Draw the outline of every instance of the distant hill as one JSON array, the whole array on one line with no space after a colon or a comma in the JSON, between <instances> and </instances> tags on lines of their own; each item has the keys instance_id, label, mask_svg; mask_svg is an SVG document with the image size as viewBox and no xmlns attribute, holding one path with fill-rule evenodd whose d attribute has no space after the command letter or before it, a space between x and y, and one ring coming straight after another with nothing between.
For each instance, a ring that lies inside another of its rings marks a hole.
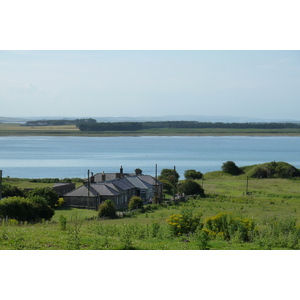
<instances>
[{"instance_id":1,"label":"distant hill","mask_svg":"<svg viewBox=\"0 0 300 300\"><path fill-rule=\"evenodd\" d=\"M139 122L162 121L187 121L210 122L246 123L249 122L291 122L300 123L300 120L288 119L274 119L260 118L237 116L214 116L192 115L166 115L164 116L153 116L121 117L109 117L111 116L103 117L91 117L99 122ZM79 118L76 117L42 116L37 117L0 117L0 122L23 122L41 120L73 120ZM82 119L85 117L81 117Z\"/></svg>"}]
</instances>

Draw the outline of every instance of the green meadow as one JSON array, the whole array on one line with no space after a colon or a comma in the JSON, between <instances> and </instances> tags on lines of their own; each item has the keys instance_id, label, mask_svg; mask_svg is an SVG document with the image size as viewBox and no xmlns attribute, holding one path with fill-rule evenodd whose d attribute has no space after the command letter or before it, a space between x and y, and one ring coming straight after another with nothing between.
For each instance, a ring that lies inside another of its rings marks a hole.
<instances>
[{"instance_id":1,"label":"green meadow","mask_svg":"<svg viewBox=\"0 0 300 300\"><path fill-rule=\"evenodd\" d=\"M219 171L204 174L204 180L199 180L205 191L205 197L191 196L188 201L170 205L165 203L148 205L144 209L128 213L126 217L115 219L98 219L96 211L61 207L56 209L55 214L51 220L33 224L11 220L2 220L0 228L0 249L65 250L132 250L231 250L300 249L300 178L290 179L273 178L269 179L248 179L246 175L232 176ZM196 220L195 215L201 218L198 227L192 232L179 231L188 223L180 222L180 216L187 214L187 222ZM15 180L13 184L26 186L26 179L19 181Z\"/></svg>"}]
</instances>

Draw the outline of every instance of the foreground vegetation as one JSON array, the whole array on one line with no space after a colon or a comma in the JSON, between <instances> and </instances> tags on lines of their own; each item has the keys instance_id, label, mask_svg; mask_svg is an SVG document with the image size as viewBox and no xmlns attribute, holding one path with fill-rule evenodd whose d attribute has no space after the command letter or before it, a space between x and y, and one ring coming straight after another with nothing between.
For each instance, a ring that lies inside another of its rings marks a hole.
<instances>
[{"instance_id":1,"label":"foreground vegetation","mask_svg":"<svg viewBox=\"0 0 300 300\"><path fill-rule=\"evenodd\" d=\"M179 250L214 249L250 249L300 249L300 211L299 207L300 195L299 191L300 181L299 177L290 178L247 178L247 172L236 177L221 171L204 174L204 178L196 181L204 187L205 197L198 196L190 197L188 201L170 205L166 203L147 205L142 208L127 213L127 217L112 219L98 219L98 212L91 210L73 209L61 207L56 208L54 215L50 221L43 220L39 223L19 222L15 220L2 220L0 228L0 249L138 249Z\"/></svg>"}]
</instances>

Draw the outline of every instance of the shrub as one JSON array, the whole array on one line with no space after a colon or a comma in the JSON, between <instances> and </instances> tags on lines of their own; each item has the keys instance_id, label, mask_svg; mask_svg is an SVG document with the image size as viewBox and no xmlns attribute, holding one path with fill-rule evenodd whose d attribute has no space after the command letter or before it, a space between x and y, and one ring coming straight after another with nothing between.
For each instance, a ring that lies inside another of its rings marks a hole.
<instances>
[{"instance_id":1,"label":"shrub","mask_svg":"<svg viewBox=\"0 0 300 300\"><path fill-rule=\"evenodd\" d=\"M196 182L192 180L186 180L182 181L179 187L179 190L180 192L185 194L186 195L195 195L195 194L199 195L204 196L204 189Z\"/></svg>"},{"instance_id":2,"label":"shrub","mask_svg":"<svg viewBox=\"0 0 300 300\"><path fill-rule=\"evenodd\" d=\"M191 169L190 170L186 170L184 173L184 177L187 179L202 179L203 175L201 172Z\"/></svg>"},{"instance_id":3,"label":"shrub","mask_svg":"<svg viewBox=\"0 0 300 300\"><path fill-rule=\"evenodd\" d=\"M63 198L59 198L57 202L56 206L59 207L64 205L64 199Z\"/></svg>"},{"instance_id":4,"label":"shrub","mask_svg":"<svg viewBox=\"0 0 300 300\"><path fill-rule=\"evenodd\" d=\"M223 163L222 167L222 171L229 174L234 175L240 175L242 172L242 170L238 167L236 165L233 161L228 161L224 163Z\"/></svg>"},{"instance_id":5,"label":"shrub","mask_svg":"<svg viewBox=\"0 0 300 300\"><path fill-rule=\"evenodd\" d=\"M163 169L161 172L161 173L158 178L159 180L163 180L163 179L168 181L173 184L176 183L174 184L178 183L178 180L180 176L176 170L172 169Z\"/></svg>"},{"instance_id":6,"label":"shrub","mask_svg":"<svg viewBox=\"0 0 300 300\"><path fill-rule=\"evenodd\" d=\"M24 197L24 191L15 186L12 186L8 184L3 184L2 187L2 196L3 198L10 197Z\"/></svg>"},{"instance_id":7,"label":"shrub","mask_svg":"<svg viewBox=\"0 0 300 300\"><path fill-rule=\"evenodd\" d=\"M128 204L129 211L130 210L138 209L143 207L143 200L139 197L135 196L131 198Z\"/></svg>"},{"instance_id":8,"label":"shrub","mask_svg":"<svg viewBox=\"0 0 300 300\"><path fill-rule=\"evenodd\" d=\"M298 169L291 165L287 163L283 162L277 162L273 161L268 163L258 165L258 166L253 167L253 168L249 173L250 176L256 178L292 178L300 175L300 171Z\"/></svg>"},{"instance_id":9,"label":"shrub","mask_svg":"<svg viewBox=\"0 0 300 300\"><path fill-rule=\"evenodd\" d=\"M210 249L209 240L210 242L209 232L207 230L203 230L203 229L198 231L195 237L196 237L196 241L197 245L198 246L200 250L208 250Z\"/></svg>"},{"instance_id":10,"label":"shrub","mask_svg":"<svg viewBox=\"0 0 300 300\"><path fill-rule=\"evenodd\" d=\"M66 231L67 220L65 216L61 215L60 214L59 221L60 225L60 229L63 231Z\"/></svg>"},{"instance_id":11,"label":"shrub","mask_svg":"<svg viewBox=\"0 0 300 300\"><path fill-rule=\"evenodd\" d=\"M37 188L28 192L27 197L38 196L40 196L44 198L49 206L54 208L58 201L59 197L57 193L53 190L49 188Z\"/></svg>"},{"instance_id":12,"label":"shrub","mask_svg":"<svg viewBox=\"0 0 300 300\"><path fill-rule=\"evenodd\" d=\"M29 201L35 204L35 205L37 209L37 219L42 220L40 219L50 220L54 214L54 210L49 206L44 198L40 196L33 196L30 198L28 198Z\"/></svg>"},{"instance_id":13,"label":"shrub","mask_svg":"<svg viewBox=\"0 0 300 300\"><path fill-rule=\"evenodd\" d=\"M250 240L250 236L254 229L254 224L253 220L235 217L230 213L220 213L217 215L207 219L205 224L207 228L219 236L223 236L224 240L230 240L232 236L237 236L238 240L245 242L247 242Z\"/></svg>"},{"instance_id":14,"label":"shrub","mask_svg":"<svg viewBox=\"0 0 300 300\"><path fill-rule=\"evenodd\" d=\"M16 219L19 221L30 221L28 222L38 221L42 219L50 220L54 213L53 209L48 206L43 198L35 197L36 198L27 199L20 197L11 197L5 199L0 202L0 216L4 218L7 217L11 219Z\"/></svg>"},{"instance_id":15,"label":"shrub","mask_svg":"<svg viewBox=\"0 0 300 300\"><path fill-rule=\"evenodd\" d=\"M165 179L163 179L159 180L163 183L163 190L164 188L163 192L167 194L172 194L174 187L169 181Z\"/></svg>"},{"instance_id":16,"label":"shrub","mask_svg":"<svg viewBox=\"0 0 300 300\"><path fill-rule=\"evenodd\" d=\"M174 214L169 217L166 221L170 228L172 233L176 236L184 234L194 233L198 227L202 228L204 226L201 222L201 214L193 215L193 212L190 210L184 210L179 214Z\"/></svg>"},{"instance_id":17,"label":"shrub","mask_svg":"<svg viewBox=\"0 0 300 300\"><path fill-rule=\"evenodd\" d=\"M99 218L116 218L116 210L114 202L110 199L106 200L102 203L99 205L98 214Z\"/></svg>"}]
</instances>

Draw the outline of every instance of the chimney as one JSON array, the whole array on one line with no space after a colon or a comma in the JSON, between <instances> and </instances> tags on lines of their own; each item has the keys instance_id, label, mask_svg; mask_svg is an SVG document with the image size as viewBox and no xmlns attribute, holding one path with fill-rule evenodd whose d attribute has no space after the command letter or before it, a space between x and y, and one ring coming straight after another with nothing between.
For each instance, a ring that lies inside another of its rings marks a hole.
<instances>
[{"instance_id":1,"label":"chimney","mask_svg":"<svg viewBox=\"0 0 300 300\"><path fill-rule=\"evenodd\" d=\"M91 172L91 183L95 183L95 178L93 172Z\"/></svg>"},{"instance_id":2,"label":"chimney","mask_svg":"<svg viewBox=\"0 0 300 300\"><path fill-rule=\"evenodd\" d=\"M120 169L120 174L123 174L123 170L122 165Z\"/></svg>"},{"instance_id":3,"label":"chimney","mask_svg":"<svg viewBox=\"0 0 300 300\"><path fill-rule=\"evenodd\" d=\"M102 175L102 181L106 181L106 176L103 170Z\"/></svg>"}]
</instances>

